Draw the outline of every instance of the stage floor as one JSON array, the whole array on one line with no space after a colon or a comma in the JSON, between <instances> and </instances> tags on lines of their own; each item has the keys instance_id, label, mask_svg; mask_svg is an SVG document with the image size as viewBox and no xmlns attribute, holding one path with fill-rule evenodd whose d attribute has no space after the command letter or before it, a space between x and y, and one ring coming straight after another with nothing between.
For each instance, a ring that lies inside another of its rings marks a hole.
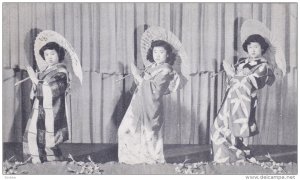
<instances>
[{"instance_id":1,"label":"stage floor","mask_svg":"<svg viewBox=\"0 0 300 180\"><path fill-rule=\"evenodd\" d=\"M79 160L84 160L89 155L93 158L95 162L103 163L111 161L117 161L117 144L73 144L65 143L60 145L64 155L67 158L69 153L75 158ZM212 161L210 154L210 145L193 145L166 144L164 147L164 152L167 163L178 163L182 162L186 159L190 159L191 162L208 161ZM284 162L286 163L291 162L297 163L297 146L277 145L256 145L252 146L254 156L262 161L264 159L266 154L268 153L272 156L275 161ZM3 143L3 160L10 158L11 156L15 156L18 160L22 160L22 143Z\"/></svg>"},{"instance_id":2,"label":"stage floor","mask_svg":"<svg viewBox=\"0 0 300 180\"><path fill-rule=\"evenodd\" d=\"M117 163L117 144L71 144L65 143L60 146L63 152L65 158L70 154L73 156L76 161L88 162L87 158L89 155L94 162L104 164L105 174L176 174L174 170L176 164L184 162L184 160L189 159L188 163L203 162L211 162L212 158L210 154L210 145L165 145L164 150L165 158L168 164L162 165L137 165L139 166L126 165ZM266 161L269 159L265 156L269 153L276 162L289 163L289 174L297 174L298 167L297 164L297 146L269 145L259 145L255 146L252 146L254 156L260 161ZM210 165L206 167L205 174L269 174L270 172L263 170L261 167L249 166L235 168L223 166L214 166ZM59 164L47 163L42 166L47 166L47 168L39 168L31 164L30 164L23 168L28 170L31 174L68 174L66 168L66 162ZM10 157L14 156L15 160L22 161L22 143L3 143L3 160L9 159Z\"/></svg>"}]
</instances>

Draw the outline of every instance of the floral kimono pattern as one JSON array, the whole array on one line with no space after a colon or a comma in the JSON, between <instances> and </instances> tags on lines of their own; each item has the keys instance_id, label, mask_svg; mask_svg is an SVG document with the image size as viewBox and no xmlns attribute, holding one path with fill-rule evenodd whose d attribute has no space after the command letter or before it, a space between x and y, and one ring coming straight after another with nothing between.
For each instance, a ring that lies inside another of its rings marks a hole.
<instances>
[{"instance_id":1,"label":"floral kimono pattern","mask_svg":"<svg viewBox=\"0 0 300 180\"><path fill-rule=\"evenodd\" d=\"M162 99L163 95L169 93L169 86L174 77L174 72L169 64L164 63L164 64L149 68L145 73L143 82L137 86L130 104L118 130L118 154L119 162L129 164L135 164L144 163L148 164L165 163L163 151L162 124L163 124L162 115Z\"/></svg>"},{"instance_id":2,"label":"floral kimono pattern","mask_svg":"<svg viewBox=\"0 0 300 180\"><path fill-rule=\"evenodd\" d=\"M274 80L274 75L266 60L262 58L253 60L249 61L249 59L240 59L236 68L234 77L230 79L223 102L216 118L211 128L211 138L213 147L214 161L220 163L235 162L239 160L244 160L246 157L243 147L244 147L240 138L253 136L259 132L256 125L255 114L257 103L257 90L261 89L267 84L271 84Z\"/></svg>"},{"instance_id":3,"label":"floral kimono pattern","mask_svg":"<svg viewBox=\"0 0 300 180\"><path fill-rule=\"evenodd\" d=\"M32 163L38 163L48 161L58 160L63 157L56 141L60 138L64 141L68 140L68 125L66 115L66 109L65 105L66 91L68 87L68 73L65 66L62 64L55 64L39 74L38 75L39 82L36 88L32 88L31 96L33 103L32 111L28 121L23 139L23 150L24 158L32 157Z\"/></svg>"}]
</instances>

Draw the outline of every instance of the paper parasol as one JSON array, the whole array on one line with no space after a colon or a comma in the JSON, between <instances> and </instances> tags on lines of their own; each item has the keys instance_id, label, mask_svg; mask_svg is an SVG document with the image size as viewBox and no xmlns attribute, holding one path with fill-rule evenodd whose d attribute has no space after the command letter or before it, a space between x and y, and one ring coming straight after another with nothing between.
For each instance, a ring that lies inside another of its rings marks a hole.
<instances>
[{"instance_id":1,"label":"paper parasol","mask_svg":"<svg viewBox=\"0 0 300 180\"><path fill-rule=\"evenodd\" d=\"M190 74L189 72L190 68L187 54L182 44L178 38L172 32L168 31L161 27L155 26L151 26L142 34L141 41L141 54L143 62L146 67L150 64L152 63L147 60L147 53L149 49L151 46L152 41L158 40L162 40L168 42L173 48L173 52L177 55L176 60L174 63L173 68L183 76L181 79L186 81L186 79ZM184 82L181 83L184 84Z\"/></svg>"},{"instance_id":2,"label":"paper parasol","mask_svg":"<svg viewBox=\"0 0 300 180\"><path fill-rule=\"evenodd\" d=\"M39 50L45 45L50 42L55 42L65 49L65 50L69 55L71 59L73 71L80 81L81 85L82 83L82 71L79 59L72 46L71 45L63 36L56 32L51 30L45 30L41 32L40 32L36 38L34 45L34 53L38 67L41 70L45 69L47 65L39 53Z\"/></svg>"},{"instance_id":3,"label":"paper parasol","mask_svg":"<svg viewBox=\"0 0 300 180\"><path fill-rule=\"evenodd\" d=\"M277 37L261 22L256 20L250 19L245 21L242 25L241 30L241 42L243 43L247 38L249 36L253 34L259 34L266 39L270 46L268 51L264 54L271 57L266 58L271 60L274 59L279 69L282 71L283 75L287 74L286 73L286 62L284 52Z\"/></svg>"}]
</instances>

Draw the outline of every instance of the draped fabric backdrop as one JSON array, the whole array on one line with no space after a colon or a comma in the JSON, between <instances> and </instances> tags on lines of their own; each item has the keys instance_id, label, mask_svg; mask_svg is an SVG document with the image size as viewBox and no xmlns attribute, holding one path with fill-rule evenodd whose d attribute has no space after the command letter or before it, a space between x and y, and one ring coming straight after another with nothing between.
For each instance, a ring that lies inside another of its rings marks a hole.
<instances>
[{"instance_id":1,"label":"draped fabric backdrop","mask_svg":"<svg viewBox=\"0 0 300 180\"><path fill-rule=\"evenodd\" d=\"M297 3L140 3L3 3L3 23L2 48L3 78L2 82L3 90L3 142L21 142L23 133L30 111L29 89L31 85L29 81L14 88L14 83L28 76L23 68L27 62L35 67L33 52L33 42L38 32L47 29L54 30L61 34L72 44L81 60L83 71L83 86L79 89L73 88L70 101L72 124L72 136L70 142L75 143L117 143L117 130L131 98L129 91L132 86L133 81L131 77L119 82L114 82L130 72L130 63L135 62L143 69L139 44L141 36L147 26L156 25L171 31L181 40L187 52L189 59L190 69L191 74L184 89L164 97L164 143L169 144L209 144L209 127L213 122L224 94L225 86L225 74L210 78L211 73L221 70L221 63L224 58L243 55L239 34L241 24L247 19L255 19L261 21L278 37L285 52L287 67L287 74L284 78L276 80L273 86L264 88L259 94L259 103L257 111L257 118L260 134L250 141L254 144L286 144L293 145L297 144L297 18Z\"/></svg>"}]
</instances>

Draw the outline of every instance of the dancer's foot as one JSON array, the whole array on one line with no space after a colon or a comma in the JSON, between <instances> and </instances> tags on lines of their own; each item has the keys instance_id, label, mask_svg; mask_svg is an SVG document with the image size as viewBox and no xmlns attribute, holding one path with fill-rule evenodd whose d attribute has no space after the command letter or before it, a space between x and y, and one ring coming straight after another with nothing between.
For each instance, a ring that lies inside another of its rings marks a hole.
<instances>
[{"instance_id":1,"label":"dancer's foot","mask_svg":"<svg viewBox=\"0 0 300 180\"><path fill-rule=\"evenodd\" d=\"M248 161L251 163L257 163L258 161L253 157L249 158L247 158L247 162Z\"/></svg>"}]
</instances>

